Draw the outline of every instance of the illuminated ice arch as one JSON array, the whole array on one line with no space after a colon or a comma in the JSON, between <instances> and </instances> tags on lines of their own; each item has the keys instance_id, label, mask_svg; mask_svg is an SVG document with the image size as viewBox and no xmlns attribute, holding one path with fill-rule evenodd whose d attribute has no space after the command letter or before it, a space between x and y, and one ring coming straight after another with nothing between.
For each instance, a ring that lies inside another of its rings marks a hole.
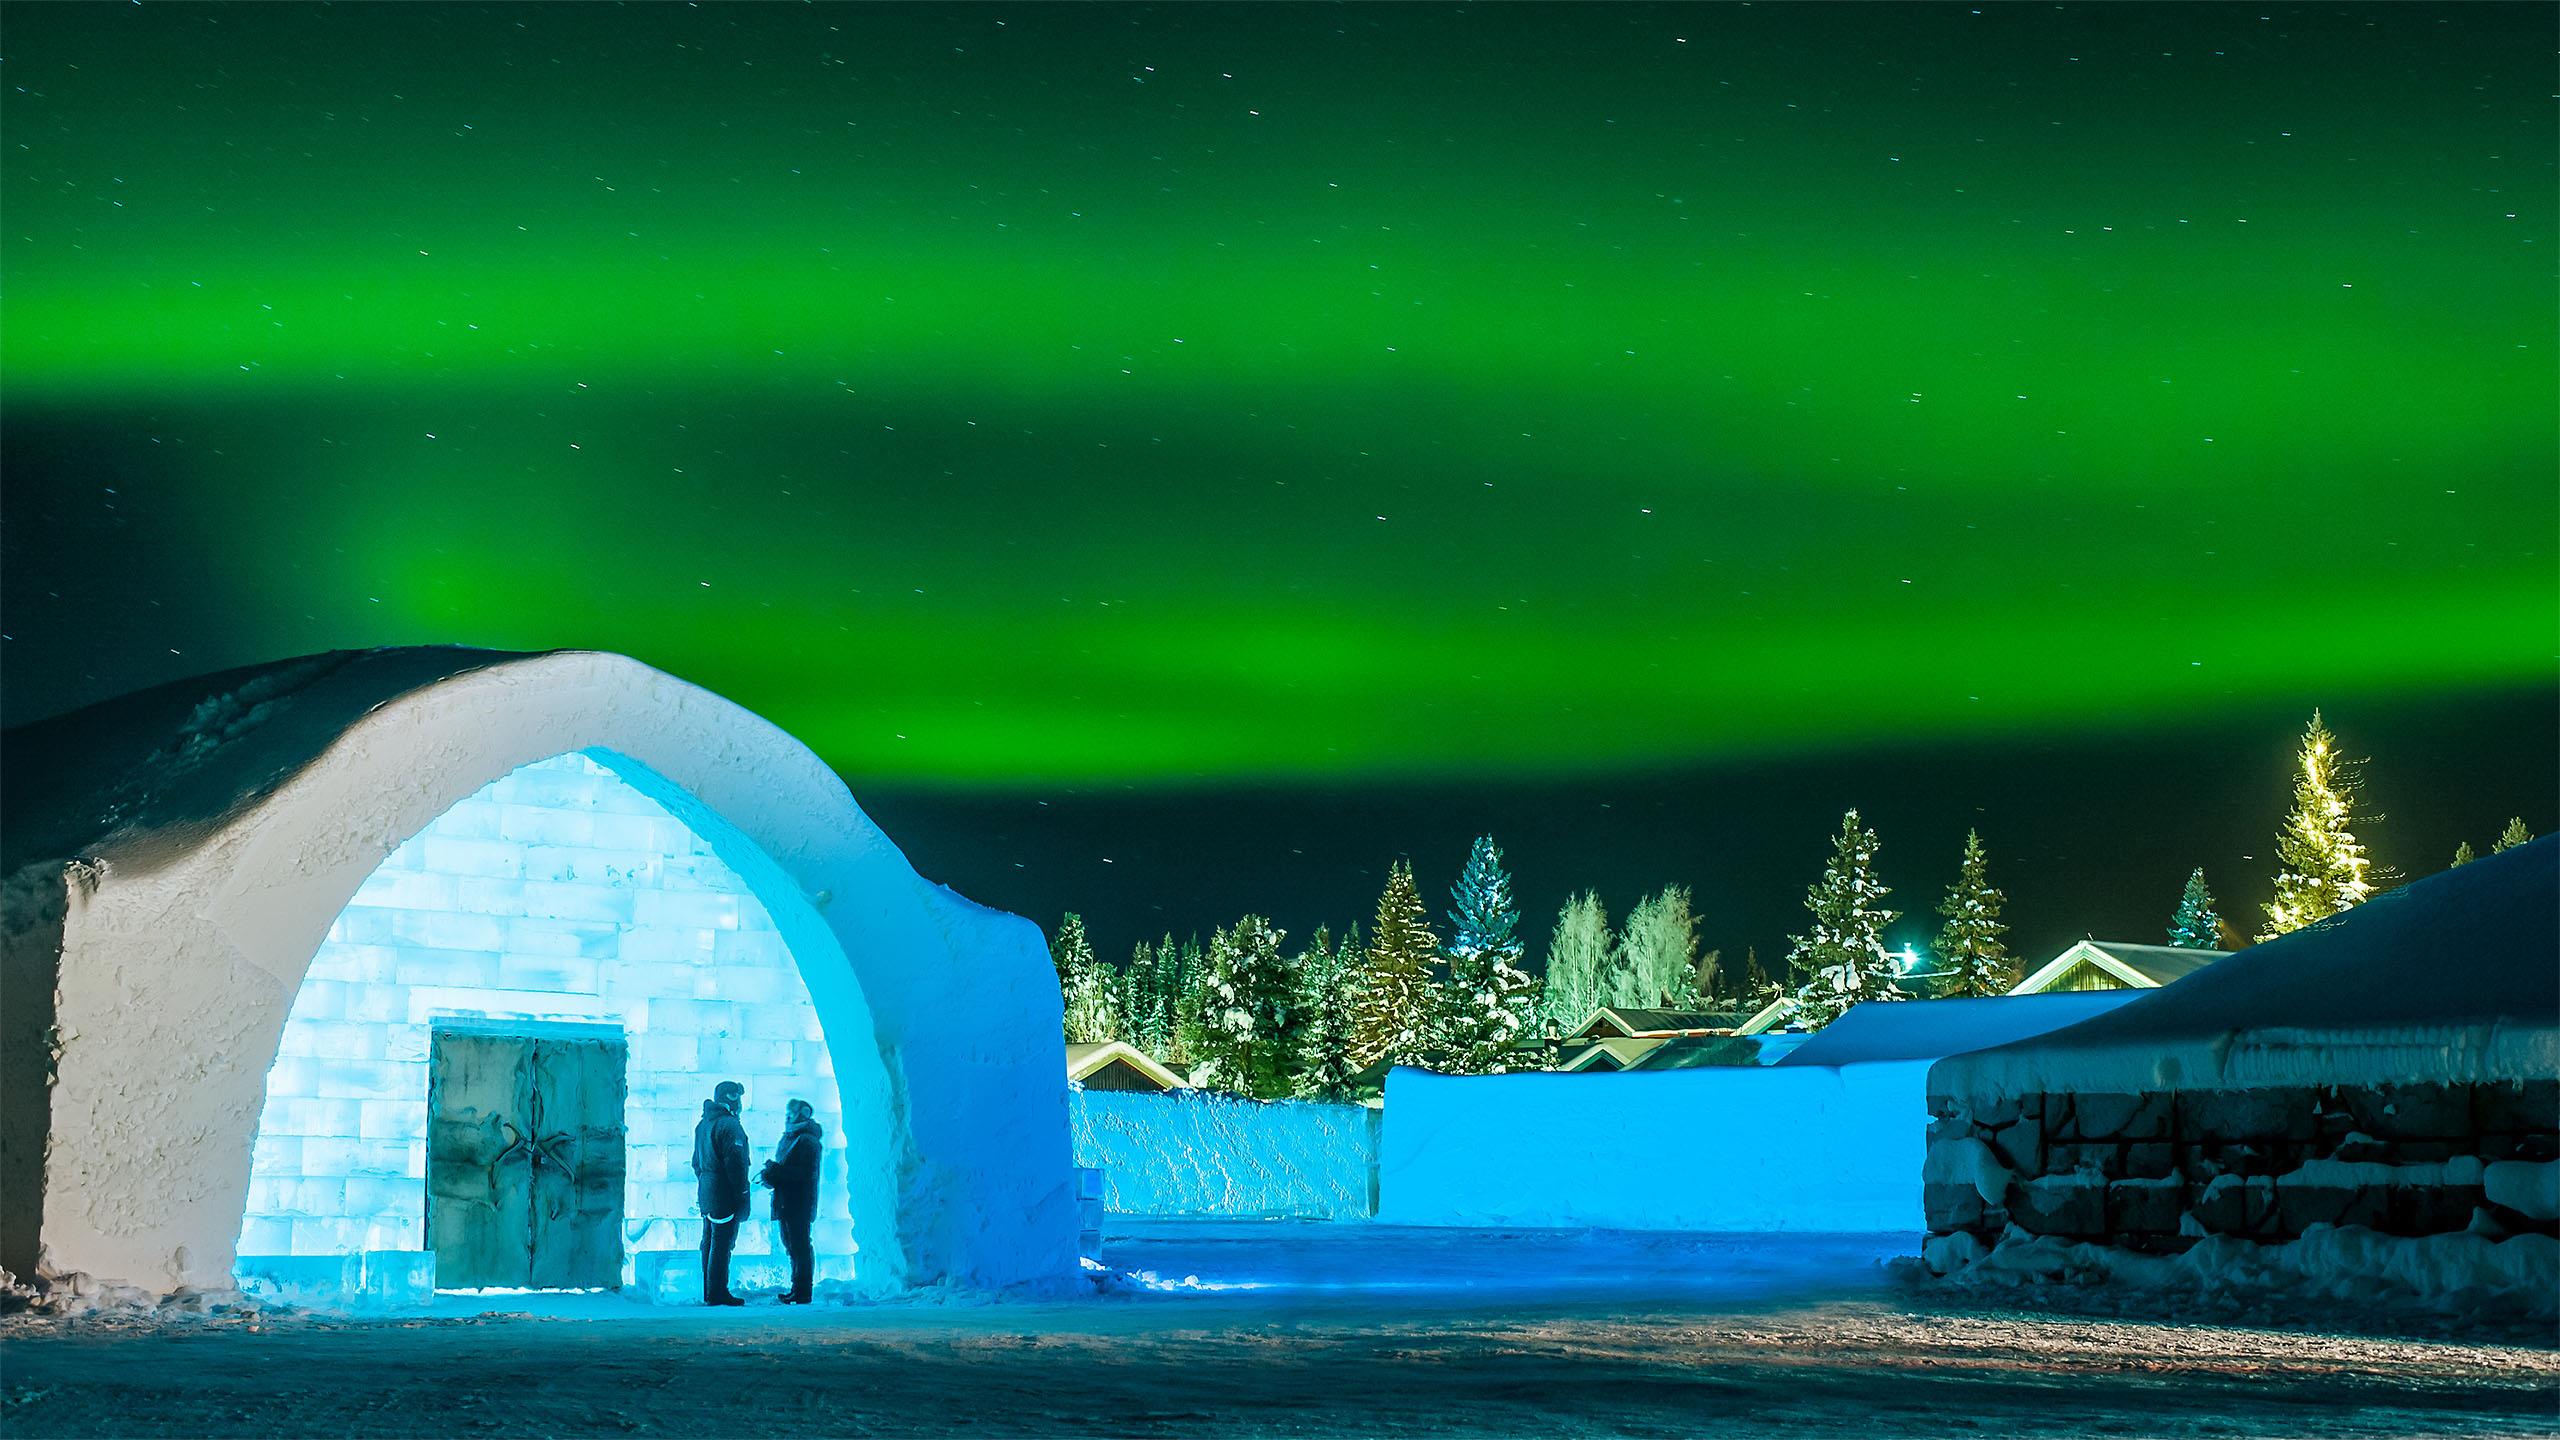
<instances>
[{"instance_id":1,"label":"illuminated ice arch","mask_svg":"<svg viewBox=\"0 0 2560 1440\"><path fill-rule=\"evenodd\" d=\"M620 1222L621 1283L680 1294L692 1279L698 1220L690 1151L701 1102L719 1079L745 1085L744 1128L758 1141L779 1136L788 1099L809 1100L828 1135L813 1242L821 1281L856 1278L843 1112L820 1018L779 924L714 844L652 795L683 801L661 778L610 752L581 752L523 766L455 805L383 860L332 926L296 994L266 1086L238 1252L242 1272L289 1283L331 1273L312 1258L370 1256L373 1286L425 1276L425 1257L431 1040L437 1027L504 1036L611 1036L623 1083ZM833 938L801 908L798 940L833 967L844 963ZM771 1226L747 1224L738 1242L742 1265L773 1251ZM885 1215L885 1190L868 1207Z\"/></svg>"},{"instance_id":2,"label":"illuminated ice arch","mask_svg":"<svg viewBox=\"0 0 2560 1440\"><path fill-rule=\"evenodd\" d=\"M299 1053L319 1046L407 1054L441 1005L455 1015L606 1020L615 1012L600 960L594 990L580 990L583 968L500 947L494 988L484 971L427 984L433 954L383 983L345 979L384 958L342 950L409 886L434 903L438 887L399 867L464 827L484 790L610 779L648 799L710 851L663 854L655 889L666 912L736 903L740 930L713 927L712 983L759 971L785 996L748 1025L813 1014L823 1040L789 1043L794 1074L749 1083L759 1121L796 1087L816 1103L837 1105L830 1212L860 1245L857 1275L863 1289L936 1283L994 1287L1072 1273L1075 1229L1054 974L1037 928L921 880L815 756L780 730L711 694L618 656L418 650L314 658L220 678L232 687L201 702L98 812L106 828L66 866L58 919L57 1069L49 1092L40 1241L47 1268L155 1290L219 1287L232 1279L234 1251L388 1253L416 1237L390 1217L419 1194L404 1137L400 1173L364 1147L367 1096L277 1094L266 1086L272 1069L288 1090L375 1086L378 1139L414 1127L418 1074L292 1062L359 1059ZM692 1038L697 1061L719 1004L694 1010L685 1036L625 1012L635 1110L684 1105L686 1132L713 1071L679 1076L668 1058ZM652 1227L690 1208L690 1175L654 1172L666 1118L633 1116L629 1218ZM798 1012L774 966L720 964L718 934L750 931L760 908L787 954L808 1011ZM677 891L667 870L702 859L697 876L733 876L736 889ZM352 1008L381 1031L329 1031L321 1011ZM805 1093L822 1052L832 1064L835 1094ZM290 1167L282 1141L338 1141ZM486 1004L493 989L553 998ZM407 912L418 918L467 914L436 903ZM69 717L115 734L119 716Z\"/></svg>"}]
</instances>

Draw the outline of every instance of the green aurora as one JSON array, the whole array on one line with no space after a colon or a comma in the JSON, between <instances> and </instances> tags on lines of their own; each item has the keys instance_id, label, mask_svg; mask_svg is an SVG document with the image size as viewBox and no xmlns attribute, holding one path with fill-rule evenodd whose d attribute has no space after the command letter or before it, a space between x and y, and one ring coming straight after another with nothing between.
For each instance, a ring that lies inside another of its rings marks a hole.
<instances>
[{"instance_id":1,"label":"green aurora","mask_svg":"<svg viewBox=\"0 0 2560 1440\"><path fill-rule=\"evenodd\" d=\"M22 714L220 666L337 646L435 641L621 649L764 711L847 771L923 784L1569 774L1858 744L2186 721L2249 704L2548 686L2560 645L2550 13L2545 7L913 8L10 6L6 13L5 338L10 676Z\"/></svg>"}]
</instances>

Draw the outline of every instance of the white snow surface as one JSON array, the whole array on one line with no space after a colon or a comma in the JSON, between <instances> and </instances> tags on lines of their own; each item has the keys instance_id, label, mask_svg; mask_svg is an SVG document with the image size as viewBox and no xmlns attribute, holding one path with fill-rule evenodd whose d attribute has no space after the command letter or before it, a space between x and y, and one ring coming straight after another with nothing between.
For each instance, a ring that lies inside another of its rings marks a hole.
<instances>
[{"instance_id":1,"label":"white snow surface","mask_svg":"<svg viewBox=\"0 0 2560 1440\"><path fill-rule=\"evenodd\" d=\"M1265 1102L1199 1090L1158 1094L1078 1089L1069 1098L1076 1164L1102 1170L1104 1209L1115 1214L1162 1216L1272 1216L1362 1219L1369 1214L1376 1154L1374 1112L1363 1106L1292 1101Z\"/></svg>"},{"instance_id":2,"label":"white snow surface","mask_svg":"<svg viewBox=\"0 0 2560 1440\"><path fill-rule=\"evenodd\" d=\"M1413 1225L1595 1226L1647 1230L1917 1233L1925 1228L1921 1191L1926 1144L1926 1060L1839 1066L1719 1067L1601 1075L1546 1073L1453 1078L1401 1067L1389 1073L1380 1174L1380 1220Z\"/></svg>"},{"instance_id":3,"label":"white snow surface","mask_svg":"<svg viewBox=\"0 0 2560 1440\"><path fill-rule=\"evenodd\" d=\"M1932 1072L1931 1093L1955 1096L2041 1093L2054 1090L2117 1092L2350 1084L2503 1082L2560 1075L2560 837L2547 837L2381 894L2335 918L2240 952L2097 1017L2049 1034L1943 1059Z\"/></svg>"},{"instance_id":4,"label":"white snow surface","mask_svg":"<svg viewBox=\"0 0 2560 1440\"><path fill-rule=\"evenodd\" d=\"M29 1123L45 1136L41 1238L48 1272L158 1292L228 1289L264 1084L294 995L331 922L384 857L456 802L521 765L591 751L673 810L755 888L799 962L827 1034L847 1117L862 1116L852 1209L870 1283L1002 1286L1072 1275L1076 1232L1057 984L1038 928L922 880L819 758L775 727L721 698L614 654L405 649L325 655L180 683L10 732L5 856L12 894L39 885L63 906L23 932L12 916L9 975L57 973L58 1066L50 1088L12 1085L5 1102L12 1145Z\"/></svg>"}]
</instances>

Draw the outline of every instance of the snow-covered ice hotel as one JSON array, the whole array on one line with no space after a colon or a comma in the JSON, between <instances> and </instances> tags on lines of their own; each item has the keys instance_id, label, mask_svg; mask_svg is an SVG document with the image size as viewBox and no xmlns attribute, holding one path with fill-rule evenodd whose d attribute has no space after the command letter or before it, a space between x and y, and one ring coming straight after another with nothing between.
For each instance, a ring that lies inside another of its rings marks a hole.
<instances>
[{"instance_id":1,"label":"snow-covered ice hotel","mask_svg":"<svg viewBox=\"0 0 2560 1440\"><path fill-rule=\"evenodd\" d=\"M690 1132L714 1081L740 1080L751 1141L770 1146L789 1098L810 1100L829 1132L817 1240L822 1275L871 1293L926 1283L997 1287L1072 1273L1077 1227L1054 975L1037 928L922 880L814 753L738 706L618 655L421 648L322 655L168 686L12 732L7 745L5 1033L0 1033L0 1267L89 1290L222 1290L241 1280L296 1294L416 1299L433 1288L690 1288L696 1260ZM965 1033L932 1024L966 1002ZM742 1236L742 1257L763 1249L761 1225Z\"/></svg>"}]
</instances>

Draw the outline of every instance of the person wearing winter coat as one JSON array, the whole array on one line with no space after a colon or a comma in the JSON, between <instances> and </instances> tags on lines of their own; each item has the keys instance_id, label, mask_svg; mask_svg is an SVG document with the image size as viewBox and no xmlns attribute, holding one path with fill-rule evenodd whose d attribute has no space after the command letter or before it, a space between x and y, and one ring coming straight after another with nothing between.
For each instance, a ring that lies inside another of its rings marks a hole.
<instances>
[{"instance_id":1,"label":"person wearing winter coat","mask_svg":"<svg viewBox=\"0 0 2560 1440\"><path fill-rule=\"evenodd\" d=\"M805 1304L810 1303L814 1260L811 1239L823 1146L823 1131L809 1102L795 1098L788 1102L786 1126L772 1158L763 1164L760 1180L773 1191L770 1206L791 1264L791 1286L782 1303Z\"/></svg>"},{"instance_id":2,"label":"person wearing winter coat","mask_svg":"<svg viewBox=\"0 0 2560 1440\"><path fill-rule=\"evenodd\" d=\"M700 1245L703 1304L716 1306L745 1304L729 1288L730 1263L739 1227L749 1208L748 1142L738 1115L745 1087L733 1081L722 1081L705 1107L695 1132L692 1165L697 1177L697 1203L704 1222Z\"/></svg>"}]
</instances>

